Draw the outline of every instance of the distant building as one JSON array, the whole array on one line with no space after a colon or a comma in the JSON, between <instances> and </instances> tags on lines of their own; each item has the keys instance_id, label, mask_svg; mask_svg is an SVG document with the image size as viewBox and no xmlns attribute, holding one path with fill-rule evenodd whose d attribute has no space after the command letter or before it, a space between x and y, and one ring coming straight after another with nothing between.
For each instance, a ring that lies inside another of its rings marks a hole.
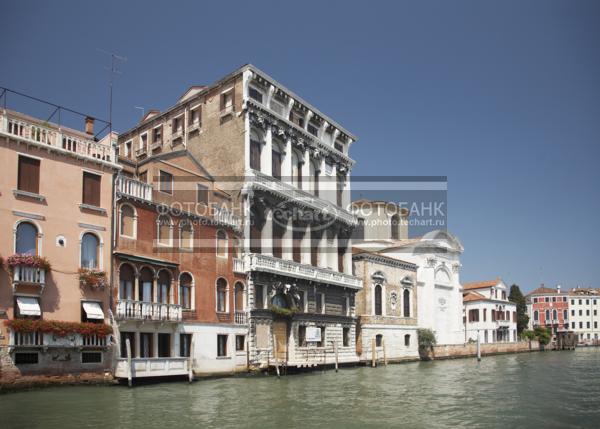
<instances>
[{"instance_id":1,"label":"distant building","mask_svg":"<svg viewBox=\"0 0 600 429\"><path fill-rule=\"evenodd\" d=\"M600 306L600 289L588 288L575 288L568 291L569 311L569 322L570 330L576 334L579 342L593 344L597 344L600 331L598 324L599 318L598 313Z\"/></svg>"},{"instance_id":2,"label":"distant building","mask_svg":"<svg viewBox=\"0 0 600 429\"><path fill-rule=\"evenodd\" d=\"M516 304L508 301L507 285L500 279L463 284L463 297L464 313L463 318L465 333L465 342L478 340L483 343L512 342L517 341L517 321Z\"/></svg>"},{"instance_id":3,"label":"distant building","mask_svg":"<svg viewBox=\"0 0 600 429\"><path fill-rule=\"evenodd\" d=\"M561 331L569 330L570 326L569 311L569 303L568 294L562 291L559 285L556 289L548 288L543 285L526 295L527 309L529 317L529 328L533 329L538 326L544 327L550 329L552 336L552 341L556 342L556 334Z\"/></svg>"},{"instance_id":4,"label":"distant building","mask_svg":"<svg viewBox=\"0 0 600 429\"><path fill-rule=\"evenodd\" d=\"M359 218L359 227L354 235L353 244L355 253L366 252L374 252L401 261L405 261L415 265L417 269L415 294L417 303L418 328L432 329L435 333L438 344L463 344L464 334L462 319L462 287L459 280L460 256L464 250L462 245L456 237L445 231L437 230L418 238L408 238L407 219L407 212L392 203L362 199L353 203L353 209Z\"/></svg>"},{"instance_id":5,"label":"distant building","mask_svg":"<svg viewBox=\"0 0 600 429\"><path fill-rule=\"evenodd\" d=\"M85 118L85 132L5 109L0 111L0 168L2 172L0 183L0 224L3 228L0 237L0 252L5 266L0 271L0 321L10 323L10 328L0 323L0 345L2 376L9 374L8 362L14 364L13 368L19 375L103 372L111 366L110 337L104 332L110 309L111 223L113 174L121 168L116 162L116 152L108 135L100 141L95 140L93 118ZM34 330L23 329L23 322L34 323ZM66 322L59 325L49 322Z\"/></svg>"},{"instance_id":6,"label":"distant building","mask_svg":"<svg viewBox=\"0 0 600 429\"><path fill-rule=\"evenodd\" d=\"M378 253L363 252L353 255L355 274L363 279L363 289L356 294L356 312L359 322L359 327L357 337L357 348L361 361L370 363L373 359L380 361L384 358L390 361L398 361L418 357L417 318L418 307L417 298L416 275L417 268L415 264L402 261Z\"/></svg>"}]
</instances>

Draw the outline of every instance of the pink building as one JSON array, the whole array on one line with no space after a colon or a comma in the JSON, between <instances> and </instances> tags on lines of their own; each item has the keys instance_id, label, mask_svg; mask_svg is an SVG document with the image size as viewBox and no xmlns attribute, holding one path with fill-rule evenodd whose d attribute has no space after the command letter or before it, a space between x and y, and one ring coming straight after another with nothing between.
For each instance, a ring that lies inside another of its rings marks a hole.
<instances>
[{"instance_id":1,"label":"pink building","mask_svg":"<svg viewBox=\"0 0 600 429\"><path fill-rule=\"evenodd\" d=\"M3 377L31 374L98 372L110 366L107 323L110 302L111 224L113 176L120 168L116 163L115 152L107 137L98 142L94 137L94 119L82 116L79 123L85 126L85 133L5 109L0 111L0 203L0 255L3 259L0 274L0 327L0 352L3 365Z\"/></svg>"}]
</instances>

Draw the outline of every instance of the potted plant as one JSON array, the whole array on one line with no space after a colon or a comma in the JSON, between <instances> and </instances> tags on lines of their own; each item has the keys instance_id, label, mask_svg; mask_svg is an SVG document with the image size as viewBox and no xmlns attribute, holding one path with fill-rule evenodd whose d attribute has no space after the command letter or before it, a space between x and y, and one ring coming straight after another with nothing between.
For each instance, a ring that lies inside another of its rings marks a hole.
<instances>
[{"instance_id":1,"label":"potted plant","mask_svg":"<svg viewBox=\"0 0 600 429\"><path fill-rule=\"evenodd\" d=\"M94 290L104 290L107 286L108 282L106 272L104 271L93 269L83 269L79 269L79 279L80 287L84 288L86 287L90 288Z\"/></svg>"},{"instance_id":2,"label":"potted plant","mask_svg":"<svg viewBox=\"0 0 600 429\"><path fill-rule=\"evenodd\" d=\"M13 273L16 266L24 266L42 269L46 271L51 271L51 266L47 258L29 254L13 254L7 258L6 263L8 269Z\"/></svg>"},{"instance_id":3,"label":"potted plant","mask_svg":"<svg viewBox=\"0 0 600 429\"><path fill-rule=\"evenodd\" d=\"M434 358L434 354L433 347L436 343L436 339L435 334L432 330L428 329L418 329L417 334L418 334L419 354L421 360L431 360Z\"/></svg>"}]
</instances>

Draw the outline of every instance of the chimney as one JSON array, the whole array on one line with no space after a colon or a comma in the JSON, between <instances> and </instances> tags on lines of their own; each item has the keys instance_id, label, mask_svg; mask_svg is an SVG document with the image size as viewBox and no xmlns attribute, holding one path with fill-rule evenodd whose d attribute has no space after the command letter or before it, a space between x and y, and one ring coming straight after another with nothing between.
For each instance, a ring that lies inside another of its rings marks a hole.
<instances>
[{"instance_id":1,"label":"chimney","mask_svg":"<svg viewBox=\"0 0 600 429\"><path fill-rule=\"evenodd\" d=\"M556 287L556 290L559 295L561 292L561 286L559 283Z\"/></svg>"},{"instance_id":2,"label":"chimney","mask_svg":"<svg viewBox=\"0 0 600 429\"><path fill-rule=\"evenodd\" d=\"M85 133L89 135L93 135L94 133L94 118L90 117L86 117L85 120Z\"/></svg>"}]
</instances>

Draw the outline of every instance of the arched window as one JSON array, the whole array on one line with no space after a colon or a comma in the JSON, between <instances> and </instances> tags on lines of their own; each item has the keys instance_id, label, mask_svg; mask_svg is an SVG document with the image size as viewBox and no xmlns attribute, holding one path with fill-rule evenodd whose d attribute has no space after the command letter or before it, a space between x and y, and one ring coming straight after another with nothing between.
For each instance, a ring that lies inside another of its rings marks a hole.
<instances>
[{"instance_id":1,"label":"arched window","mask_svg":"<svg viewBox=\"0 0 600 429\"><path fill-rule=\"evenodd\" d=\"M85 233L82 238L81 247L81 267L89 269L95 269L99 268L99 262L98 258L99 254L99 241L95 234L89 233Z\"/></svg>"},{"instance_id":2,"label":"arched window","mask_svg":"<svg viewBox=\"0 0 600 429\"><path fill-rule=\"evenodd\" d=\"M159 244L164 245L170 246L172 242L172 223L170 217L165 215L160 215L157 221L157 229L158 231L157 236Z\"/></svg>"},{"instance_id":3,"label":"arched window","mask_svg":"<svg viewBox=\"0 0 600 429\"><path fill-rule=\"evenodd\" d=\"M217 312L227 312L227 281L223 278L219 278L217 281L216 287L217 297L216 295L217 307Z\"/></svg>"},{"instance_id":4,"label":"arched window","mask_svg":"<svg viewBox=\"0 0 600 429\"><path fill-rule=\"evenodd\" d=\"M192 284L193 280L191 275L188 273L182 273L179 278L179 303L183 309L192 309Z\"/></svg>"},{"instance_id":5,"label":"arched window","mask_svg":"<svg viewBox=\"0 0 600 429\"><path fill-rule=\"evenodd\" d=\"M140 289L139 294L140 292L139 300L145 302L153 302L153 282L154 274L148 267L143 267L140 273Z\"/></svg>"},{"instance_id":6,"label":"arched window","mask_svg":"<svg viewBox=\"0 0 600 429\"><path fill-rule=\"evenodd\" d=\"M374 309L375 315L382 315L382 286L380 285L376 285L374 291Z\"/></svg>"},{"instance_id":7,"label":"arched window","mask_svg":"<svg viewBox=\"0 0 600 429\"><path fill-rule=\"evenodd\" d=\"M120 235L128 237L135 238L136 236L136 218L134 208L127 204L121 205L120 222Z\"/></svg>"},{"instance_id":8,"label":"arched window","mask_svg":"<svg viewBox=\"0 0 600 429\"><path fill-rule=\"evenodd\" d=\"M244 286L241 282L237 282L235 285L234 291L235 305L235 311L244 311L245 306L244 303Z\"/></svg>"},{"instance_id":9,"label":"arched window","mask_svg":"<svg viewBox=\"0 0 600 429\"><path fill-rule=\"evenodd\" d=\"M391 238L395 240L401 239L400 238L400 233L399 235L400 227L400 217L398 214L394 214L391 218L390 226L391 228Z\"/></svg>"},{"instance_id":10,"label":"arched window","mask_svg":"<svg viewBox=\"0 0 600 429\"><path fill-rule=\"evenodd\" d=\"M262 142L262 138L257 131L253 129L250 134L250 168L259 171L261 170L261 158Z\"/></svg>"},{"instance_id":11,"label":"arched window","mask_svg":"<svg viewBox=\"0 0 600 429\"><path fill-rule=\"evenodd\" d=\"M183 219L180 223L180 248L187 249L193 249L193 229L192 222L187 219Z\"/></svg>"},{"instance_id":12,"label":"arched window","mask_svg":"<svg viewBox=\"0 0 600 429\"><path fill-rule=\"evenodd\" d=\"M166 304L170 303L170 293L171 277L168 271L164 270L160 271L158 278L158 294L157 298L159 303Z\"/></svg>"},{"instance_id":13,"label":"arched window","mask_svg":"<svg viewBox=\"0 0 600 429\"><path fill-rule=\"evenodd\" d=\"M217 241L217 256L224 257L228 256L227 255L227 234L222 230L218 230L217 233L216 237Z\"/></svg>"},{"instance_id":14,"label":"arched window","mask_svg":"<svg viewBox=\"0 0 600 429\"><path fill-rule=\"evenodd\" d=\"M403 313L404 317L410 317L410 291L406 288L403 293Z\"/></svg>"},{"instance_id":15,"label":"arched window","mask_svg":"<svg viewBox=\"0 0 600 429\"><path fill-rule=\"evenodd\" d=\"M17 254L23 254L38 255L38 246L37 241L38 235L38 231L36 226L29 222L22 222L17 226L16 233L16 238L15 249Z\"/></svg>"},{"instance_id":16,"label":"arched window","mask_svg":"<svg viewBox=\"0 0 600 429\"><path fill-rule=\"evenodd\" d=\"M124 300L135 300L133 287L135 276L134 271L131 265L127 264L122 264L119 270L119 299Z\"/></svg>"},{"instance_id":17,"label":"arched window","mask_svg":"<svg viewBox=\"0 0 600 429\"><path fill-rule=\"evenodd\" d=\"M310 166L310 180L312 181L311 188L315 196L319 196L319 179L320 169L317 163L315 162L311 162L309 168Z\"/></svg>"},{"instance_id":18,"label":"arched window","mask_svg":"<svg viewBox=\"0 0 600 429\"><path fill-rule=\"evenodd\" d=\"M376 347L382 347L383 341L383 335L381 334L377 334L375 339L376 339L375 343Z\"/></svg>"},{"instance_id":19,"label":"arched window","mask_svg":"<svg viewBox=\"0 0 600 429\"><path fill-rule=\"evenodd\" d=\"M404 342L406 347L410 346L410 334L406 334L404 337Z\"/></svg>"},{"instance_id":20,"label":"arched window","mask_svg":"<svg viewBox=\"0 0 600 429\"><path fill-rule=\"evenodd\" d=\"M533 313L533 319L534 321L538 321L539 319L539 313L536 309Z\"/></svg>"},{"instance_id":21,"label":"arched window","mask_svg":"<svg viewBox=\"0 0 600 429\"><path fill-rule=\"evenodd\" d=\"M545 315L545 321L547 324L547 322L550 318L550 310L546 310Z\"/></svg>"},{"instance_id":22,"label":"arched window","mask_svg":"<svg viewBox=\"0 0 600 429\"><path fill-rule=\"evenodd\" d=\"M553 320L557 320L558 318L558 314L556 309L554 309L553 312Z\"/></svg>"},{"instance_id":23,"label":"arched window","mask_svg":"<svg viewBox=\"0 0 600 429\"><path fill-rule=\"evenodd\" d=\"M566 321L568 318L568 312L565 308L565 310L563 310L563 321Z\"/></svg>"}]
</instances>

